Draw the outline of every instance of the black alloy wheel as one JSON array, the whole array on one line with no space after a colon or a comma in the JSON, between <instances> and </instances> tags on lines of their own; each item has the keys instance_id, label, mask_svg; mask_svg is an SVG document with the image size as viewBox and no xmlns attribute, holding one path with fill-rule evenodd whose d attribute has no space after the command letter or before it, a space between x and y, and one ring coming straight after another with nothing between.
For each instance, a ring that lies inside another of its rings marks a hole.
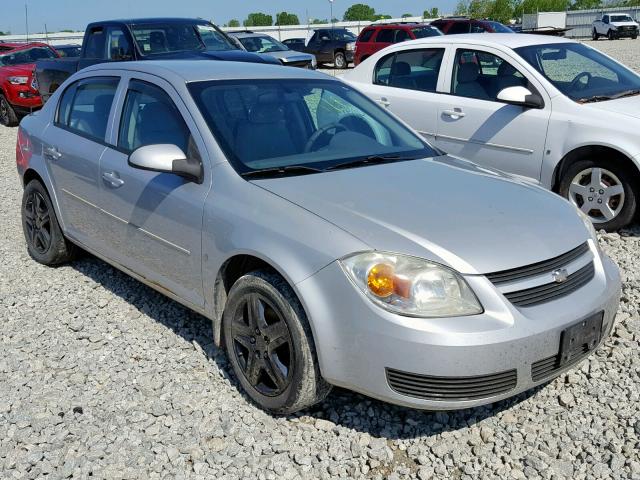
<instances>
[{"instance_id":1,"label":"black alloy wheel","mask_svg":"<svg viewBox=\"0 0 640 480\"><path fill-rule=\"evenodd\" d=\"M24 214L25 232L29 246L35 250L38 254L43 255L47 253L51 247L52 233L51 215L47 203L41 193L33 189L26 197L24 204Z\"/></svg>"}]
</instances>

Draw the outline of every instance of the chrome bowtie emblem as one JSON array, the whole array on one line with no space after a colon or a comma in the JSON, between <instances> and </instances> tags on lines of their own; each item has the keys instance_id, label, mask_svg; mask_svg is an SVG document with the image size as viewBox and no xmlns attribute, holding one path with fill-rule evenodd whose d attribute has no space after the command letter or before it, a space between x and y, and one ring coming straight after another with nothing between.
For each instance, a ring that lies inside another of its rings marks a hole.
<instances>
[{"instance_id":1,"label":"chrome bowtie emblem","mask_svg":"<svg viewBox=\"0 0 640 480\"><path fill-rule=\"evenodd\" d=\"M562 268L561 269L557 269L552 272L551 275L554 282L559 283L563 283L567 281L569 275L566 269Z\"/></svg>"}]
</instances>

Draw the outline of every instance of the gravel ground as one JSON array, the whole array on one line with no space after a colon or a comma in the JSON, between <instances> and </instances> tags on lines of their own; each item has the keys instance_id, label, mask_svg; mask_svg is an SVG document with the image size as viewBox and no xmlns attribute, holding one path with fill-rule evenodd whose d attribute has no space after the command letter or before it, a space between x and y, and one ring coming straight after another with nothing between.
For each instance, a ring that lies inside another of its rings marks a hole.
<instances>
[{"instance_id":1,"label":"gravel ground","mask_svg":"<svg viewBox=\"0 0 640 480\"><path fill-rule=\"evenodd\" d=\"M301 415L274 418L257 409L239 391L223 353L212 346L209 322L92 257L53 270L39 265L27 257L19 221L20 188L14 162L15 129L0 129L0 261L0 478L144 478L252 478L262 479L323 478L425 479L526 478L564 479L601 478L640 478L640 318L637 305L640 298L640 227L601 236L602 247L620 264L625 288L614 334L588 361L543 387L510 400L485 407L450 413L429 413L392 406L338 389L322 404ZM598 42L605 49L634 46L623 55L638 66L640 41Z\"/></svg>"}]
</instances>

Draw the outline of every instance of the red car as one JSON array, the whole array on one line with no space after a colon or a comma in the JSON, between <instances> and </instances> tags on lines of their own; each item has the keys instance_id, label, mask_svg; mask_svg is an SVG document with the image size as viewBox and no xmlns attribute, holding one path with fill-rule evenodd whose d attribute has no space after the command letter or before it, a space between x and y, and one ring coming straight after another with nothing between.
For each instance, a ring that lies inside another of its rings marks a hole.
<instances>
[{"instance_id":1,"label":"red car","mask_svg":"<svg viewBox=\"0 0 640 480\"><path fill-rule=\"evenodd\" d=\"M20 117L42 106L42 101L36 86L33 82L33 72L36 60L59 57L56 51L46 44L42 43L0 43L0 124L7 126L16 126L19 122Z\"/></svg>"},{"instance_id":2,"label":"red car","mask_svg":"<svg viewBox=\"0 0 640 480\"><path fill-rule=\"evenodd\" d=\"M444 35L471 33L514 33L513 30L499 22L490 20L481 20L464 17L451 17L449 18L444 18L433 21L430 25L437 27Z\"/></svg>"},{"instance_id":3,"label":"red car","mask_svg":"<svg viewBox=\"0 0 640 480\"><path fill-rule=\"evenodd\" d=\"M426 24L412 23L403 23L401 24L379 24L369 26L362 30L357 40L354 55L354 64L357 65L373 54L386 47L395 43L433 36L443 35L438 29Z\"/></svg>"}]
</instances>

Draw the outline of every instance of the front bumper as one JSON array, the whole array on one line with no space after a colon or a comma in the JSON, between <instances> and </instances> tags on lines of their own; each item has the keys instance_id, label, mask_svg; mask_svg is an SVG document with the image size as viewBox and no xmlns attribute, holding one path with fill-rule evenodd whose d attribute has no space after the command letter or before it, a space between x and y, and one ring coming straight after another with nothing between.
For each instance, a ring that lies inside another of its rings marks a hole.
<instances>
[{"instance_id":1,"label":"front bumper","mask_svg":"<svg viewBox=\"0 0 640 480\"><path fill-rule=\"evenodd\" d=\"M352 50L346 50L345 52L345 56L348 63L352 63L354 62L354 58L355 52Z\"/></svg>"},{"instance_id":2,"label":"front bumper","mask_svg":"<svg viewBox=\"0 0 640 480\"><path fill-rule=\"evenodd\" d=\"M614 31L614 37L618 38L622 38L637 37L638 35L638 29L623 29L619 28L615 30Z\"/></svg>"},{"instance_id":3,"label":"front bumper","mask_svg":"<svg viewBox=\"0 0 640 480\"><path fill-rule=\"evenodd\" d=\"M41 108L43 103L40 95L28 86L16 86L9 91L7 99L16 111L26 114Z\"/></svg>"},{"instance_id":4,"label":"front bumper","mask_svg":"<svg viewBox=\"0 0 640 480\"><path fill-rule=\"evenodd\" d=\"M611 331L620 298L621 284L618 268L609 258L600 256L594 260L596 273L589 283L564 297L537 306L517 308L507 301L485 276L470 276L466 278L486 310L482 315L437 319L410 318L393 314L376 306L351 284L336 261L296 286L311 323L322 373L328 382L395 404L431 410L451 410L471 407L494 402L525 391L550 379L573 367L575 363L563 367L544 370L545 374L533 377L537 367L558 354L561 334L565 328L598 312L604 312L601 343ZM401 372L405 379L425 376L437 384L444 378L469 382L477 391L484 392L481 381L469 377L482 377L509 385L509 390L469 400L433 400L400 393L390 387L388 372ZM509 371L509 379L501 376Z\"/></svg>"}]
</instances>

